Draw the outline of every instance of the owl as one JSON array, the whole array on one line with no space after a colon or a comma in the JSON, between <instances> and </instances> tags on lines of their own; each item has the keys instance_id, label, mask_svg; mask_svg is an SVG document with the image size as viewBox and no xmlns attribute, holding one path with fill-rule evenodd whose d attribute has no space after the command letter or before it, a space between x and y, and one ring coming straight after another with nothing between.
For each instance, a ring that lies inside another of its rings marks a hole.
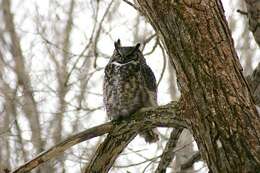
<instances>
[{"instance_id":1,"label":"owl","mask_svg":"<svg viewBox=\"0 0 260 173\"><path fill-rule=\"evenodd\" d=\"M109 118L114 120L123 119L130 116L137 111L142 108L156 106L157 104L157 89L155 76L150 68L146 63L145 59L142 53L139 49L140 45L139 42L136 46L128 47L122 47L118 38L118 41L113 44L115 48L113 54L105 68L105 73L103 87L104 102L107 114ZM144 137L146 142L150 143L158 141L158 136L154 129L140 133L140 135Z\"/></svg>"}]
</instances>

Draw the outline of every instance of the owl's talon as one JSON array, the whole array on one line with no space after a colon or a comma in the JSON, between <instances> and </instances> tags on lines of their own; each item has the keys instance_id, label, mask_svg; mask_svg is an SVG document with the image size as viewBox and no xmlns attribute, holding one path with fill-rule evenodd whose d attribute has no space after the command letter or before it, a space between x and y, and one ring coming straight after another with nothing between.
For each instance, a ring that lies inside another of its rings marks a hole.
<instances>
[{"instance_id":1,"label":"owl's talon","mask_svg":"<svg viewBox=\"0 0 260 173\"><path fill-rule=\"evenodd\" d=\"M113 124L117 124L115 125L121 124L123 120L124 120L122 116L118 116L116 117L112 120Z\"/></svg>"}]
</instances>

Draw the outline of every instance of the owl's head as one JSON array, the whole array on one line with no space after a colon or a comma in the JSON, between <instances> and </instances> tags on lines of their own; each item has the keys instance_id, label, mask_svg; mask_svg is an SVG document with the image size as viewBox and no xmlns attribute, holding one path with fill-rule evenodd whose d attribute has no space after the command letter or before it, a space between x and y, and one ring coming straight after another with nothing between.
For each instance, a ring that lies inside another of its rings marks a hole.
<instances>
[{"instance_id":1,"label":"owl's head","mask_svg":"<svg viewBox=\"0 0 260 173\"><path fill-rule=\"evenodd\" d=\"M116 65L121 66L129 64L138 64L142 61L144 61L143 55L139 49L140 45L140 43L136 44L135 46L127 47L122 47L120 41L120 39L119 39L114 43L115 49L113 55L111 58L110 62Z\"/></svg>"}]
</instances>

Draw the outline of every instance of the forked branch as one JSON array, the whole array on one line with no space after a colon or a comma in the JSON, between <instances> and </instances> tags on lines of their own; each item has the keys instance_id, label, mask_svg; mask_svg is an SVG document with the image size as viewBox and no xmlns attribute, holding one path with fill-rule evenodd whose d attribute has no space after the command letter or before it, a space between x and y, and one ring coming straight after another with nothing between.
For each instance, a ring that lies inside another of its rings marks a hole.
<instances>
[{"instance_id":1,"label":"forked branch","mask_svg":"<svg viewBox=\"0 0 260 173\"><path fill-rule=\"evenodd\" d=\"M105 140L98 148L85 170L85 173L101 172L105 173L109 171L118 156L123 150L134 138L139 132L144 131L148 129L160 126L161 127L182 127L180 128L186 127L185 122L180 119L179 112L179 107L177 102L173 102L167 105L154 108L143 109L131 117L131 120L127 120L117 125L115 125L113 130L108 136Z\"/></svg>"},{"instance_id":2,"label":"forked branch","mask_svg":"<svg viewBox=\"0 0 260 173\"><path fill-rule=\"evenodd\" d=\"M179 104L176 102L172 102L163 106L148 108L143 109L133 115L130 119L119 122L111 122L100 125L86 130L70 137L55 146L44 152L43 152L33 159L29 161L12 172L13 173L23 173L31 171L34 168L56 156L60 155L66 150L75 145L79 143L104 134L110 133L103 143L100 146L88 165L85 172L95 172L96 169L99 172L107 172L111 167L118 156L131 140L136 136L138 132L146 130L151 128L158 127L179 127L186 128L186 123L178 116L179 112ZM106 164L99 164L97 164L102 162Z\"/></svg>"}]
</instances>

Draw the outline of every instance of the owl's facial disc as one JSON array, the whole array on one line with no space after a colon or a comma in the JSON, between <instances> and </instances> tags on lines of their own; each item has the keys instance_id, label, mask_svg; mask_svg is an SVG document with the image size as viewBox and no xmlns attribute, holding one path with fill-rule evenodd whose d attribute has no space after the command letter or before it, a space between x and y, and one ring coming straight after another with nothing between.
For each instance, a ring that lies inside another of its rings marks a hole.
<instances>
[{"instance_id":1,"label":"owl's facial disc","mask_svg":"<svg viewBox=\"0 0 260 173\"><path fill-rule=\"evenodd\" d=\"M138 57L138 52L139 50L134 47L117 47L115 50L113 62L116 62L120 64L128 64L128 62L134 63L133 62L133 61L138 62L139 58Z\"/></svg>"}]
</instances>

